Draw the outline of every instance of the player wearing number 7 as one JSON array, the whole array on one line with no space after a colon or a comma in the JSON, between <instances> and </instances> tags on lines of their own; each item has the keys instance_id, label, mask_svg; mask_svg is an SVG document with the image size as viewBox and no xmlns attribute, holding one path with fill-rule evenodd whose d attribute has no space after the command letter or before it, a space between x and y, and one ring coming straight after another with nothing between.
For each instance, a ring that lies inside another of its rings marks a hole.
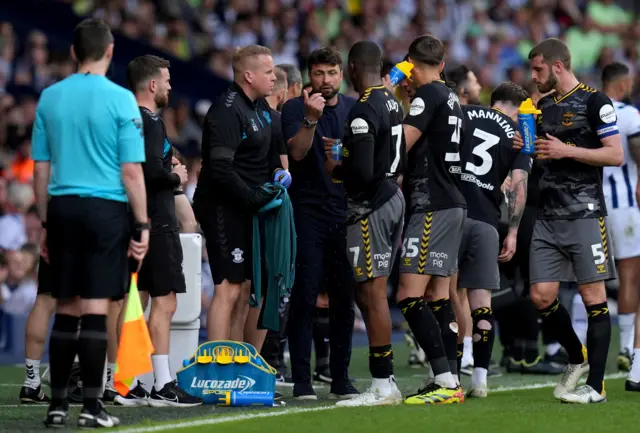
<instances>
[{"instance_id":1,"label":"player wearing number 7","mask_svg":"<svg viewBox=\"0 0 640 433\"><path fill-rule=\"evenodd\" d=\"M459 146L463 131L463 115L457 95L439 78L444 68L444 47L441 41L428 34L415 39L409 48L408 61L414 65L411 78L418 89L408 115L403 122L408 153L407 170L403 183L408 204L407 226L404 235L397 302L419 345L423 349L435 376L433 381L427 381L417 394L406 399L405 404L459 403L465 399L457 379L457 342L458 326L449 295L449 278L456 273L458 252L466 211L466 203L462 193L459 178ZM429 285L430 298L436 300L432 309L423 299Z\"/></svg>"},{"instance_id":2,"label":"player wearing number 7","mask_svg":"<svg viewBox=\"0 0 640 433\"><path fill-rule=\"evenodd\" d=\"M349 52L348 65L349 77L360 97L350 111L345 128L343 156L343 165L332 168L329 148L327 169L331 171L334 179L343 180L347 196L347 253L352 262L355 278L358 283L357 301L366 320L369 343L369 367L373 380L369 390L351 399L338 402L338 406L376 406L402 403L402 396L393 377L393 354L391 344L392 325L387 298L387 280L391 272L402 232L405 202L397 180L403 169L406 154L402 122L402 111L400 105L381 80L382 53L376 42L362 41L355 44Z\"/></svg>"},{"instance_id":3,"label":"player wearing number 7","mask_svg":"<svg viewBox=\"0 0 640 433\"><path fill-rule=\"evenodd\" d=\"M461 187L468 206L458 258L459 262L458 288L467 290L472 319L472 333L474 364L470 389L466 396L483 398L487 396L487 376L494 338L493 317L491 306L491 291L500 290L500 281L498 260L505 262L511 260L516 250L518 228L526 203L528 177L533 162L529 156L513 149L512 144L518 128L515 122L520 104L529 96L521 86L511 83L502 83L491 93L491 108L474 105L463 105L466 132L461 149ZM498 228L500 220L501 186L511 171L511 183L507 191L509 230L500 253Z\"/></svg>"}]
</instances>

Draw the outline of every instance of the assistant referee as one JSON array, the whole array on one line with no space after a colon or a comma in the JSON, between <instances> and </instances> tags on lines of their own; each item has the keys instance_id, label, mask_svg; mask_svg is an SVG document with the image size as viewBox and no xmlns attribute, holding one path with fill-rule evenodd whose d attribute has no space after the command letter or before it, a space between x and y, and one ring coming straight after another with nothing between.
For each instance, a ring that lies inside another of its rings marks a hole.
<instances>
[{"instance_id":1,"label":"assistant referee","mask_svg":"<svg viewBox=\"0 0 640 433\"><path fill-rule=\"evenodd\" d=\"M120 421L106 412L101 401L104 363L107 347L106 320L110 299L123 297L129 256L141 262L146 253L149 237L145 186L141 164L145 159L140 112L132 92L111 82L105 76L112 58L114 43L110 28L102 20L88 19L79 24L74 31L72 53L79 64L78 72L44 90L37 108L32 141L32 157L35 162L34 187L39 213L43 222L43 256L51 265L51 294L57 301L57 309L49 346L52 398L44 424L48 427L60 427L65 424L68 412L67 386L74 357L79 356L83 386L83 407L78 420L78 426L88 428L117 426ZM131 239L130 206L135 218L136 241Z\"/></svg>"}]
</instances>

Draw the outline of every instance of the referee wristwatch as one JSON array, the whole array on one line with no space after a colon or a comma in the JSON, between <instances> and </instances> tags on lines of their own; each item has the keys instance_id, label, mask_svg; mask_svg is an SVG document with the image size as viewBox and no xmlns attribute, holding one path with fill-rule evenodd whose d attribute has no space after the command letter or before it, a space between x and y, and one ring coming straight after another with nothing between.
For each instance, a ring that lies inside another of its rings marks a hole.
<instances>
[{"instance_id":1,"label":"referee wristwatch","mask_svg":"<svg viewBox=\"0 0 640 433\"><path fill-rule=\"evenodd\" d=\"M318 122L317 120L315 121L310 120L306 117L304 117L304 126L307 128L312 128L316 126Z\"/></svg>"},{"instance_id":2,"label":"referee wristwatch","mask_svg":"<svg viewBox=\"0 0 640 433\"><path fill-rule=\"evenodd\" d=\"M134 226L134 230L137 232L141 232L145 230L150 230L151 226L149 222L145 222L143 223L139 222L135 222Z\"/></svg>"}]
</instances>

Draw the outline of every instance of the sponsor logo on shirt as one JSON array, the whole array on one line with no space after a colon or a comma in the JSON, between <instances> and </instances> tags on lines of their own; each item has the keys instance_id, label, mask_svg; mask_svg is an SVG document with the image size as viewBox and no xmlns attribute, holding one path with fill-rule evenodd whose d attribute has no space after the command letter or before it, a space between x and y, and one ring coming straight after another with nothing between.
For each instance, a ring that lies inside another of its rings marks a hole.
<instances>
[{"instance_id":1,"label":"sponsor logo on shirt","mask_svg":"<svg viewBox=\"0 0 640 433\"><path fill-rule=\"evenodd\" d=\"M352 121L350 125L352 133L355 134L364 134L369 132L369 129L368 124L364 119L360 118L357 118Z\"/></svg>"},{"instance_id":2,"label":"sponsor logo on shirt","mask_svg":"<svg viewBox=\"0 0 640 433\"><path fill-rule=\"evenodd\" d=\"M419 97L417 97L412 101L410 110L409 115L412 116L416 116L421 114L425 109L425 104L423 99Z\"/></svg>"},{"instance_id":3,"label":"sponsor logo on shirt","mask_svg":"<svg viewBox=\"0 0 640 433\"><path fill-rule=\"evenodd\" d=\"M614 123L617 119L616 113L614 108L611 104L607 104L603 106L602 106L599 111L599 116L601 120L605 123Z\"/></svg>"}]
</instances>

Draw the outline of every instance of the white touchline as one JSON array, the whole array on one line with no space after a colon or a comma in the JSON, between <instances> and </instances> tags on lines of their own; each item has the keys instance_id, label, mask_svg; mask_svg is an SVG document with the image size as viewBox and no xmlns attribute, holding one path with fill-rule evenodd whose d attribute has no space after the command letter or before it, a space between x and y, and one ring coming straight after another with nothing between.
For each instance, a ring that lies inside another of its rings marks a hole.
<instances>
[{"instance_id":1,"label":"white touchline","mask_svg":"<svg viewBox=\"0 0 640 433\"><path fill-rule=\"evenodd\" d=\"M142 433L163 431L184 428L197 427L207 425L213 425L222 423L256 419L261 418L267 418L311 412L324 411L341 408L334 405L329 406L323 406L311 408L292 408L275 411L244 414L228 416L223 416L206 419L199 419L156 426L120 429L113 430L122 433Z\"/></svg>"},{"instance_id":2,"label":"white touchline","mask_svg":"<svg viewBox=\"0 0 640 433\"><path fill-rule=\"evenodd\" d=\"M148 427L131 428L116 430L120 432L133 433L139 433L161 431L177 428L182 428L216 424L221 423L287 415L300 413L322 411L337 409L336 405L307 408L291 408L279 410L235 415L221 416L213 418L201 419ZM554 387L557 381L546 381L548 382L534 383L525 385L513 386L503 386L489 389L489 393L497 393L513 391L519 391ZM0 408L7 408L42 409L47 406L39 405L0 404ZM605 380L625 378L627 373L616 373L614 374L605 375ZM113 406L108 409L118 409L140 408L135 406ZM80 407L82 404L71 404L70 407ZM584 383L586 379L582 378L580 383ZM14 384L3 384L12 386Z\"/></svg>"},{"instance_id":3,"label":"white touchline","mask_svg":"<svg viewBox=\"0 0 640 433\"><path fill-rule=\"evenodd\" d=\"M193 420L149 427L128 428L115 430L121 433L141 433L156 432L184 428L195 427L247 420L262 418L266 418L310 412L324 411L338 409L336 405L309 408L293 408L270 412L264 412L226 416L222 416L214 418ZM517 391L541 388L547 388L554 387L557 382L536 383L527 385L508 387L500 387L488 390L490 393L495 392L500 392ZM605 379L614 379L626 377L626 374L616 373L617 374L605 375Z\"/></svg>"}]
</instances>

